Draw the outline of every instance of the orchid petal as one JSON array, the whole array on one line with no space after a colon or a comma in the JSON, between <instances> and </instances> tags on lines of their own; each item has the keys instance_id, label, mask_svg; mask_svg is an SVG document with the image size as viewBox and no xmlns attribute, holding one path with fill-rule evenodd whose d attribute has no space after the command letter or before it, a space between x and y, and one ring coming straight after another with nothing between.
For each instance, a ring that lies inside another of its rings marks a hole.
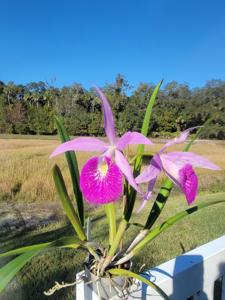
<instances>
[{"instance_id":1,"label":"orchid petal","mask_svg":"<svg viewBox=\"0 0 225 300\"><path fill-rule=\"evenodd\" d=\"M158 176L162 169L161 161L159 156L157 155L155 155L152 159L150 164L140 175L135 178L136 183L138 184L146 182L149 182L153 180Z\"/></svg>"},{"instance_id":2,"label":"orchid petal","mask_svg":"<svg viewBox=\"0 0 225 300\"><path fill-rule=\"evenodd\" d=\"M179 177L179 173L180 169L184 166L184 164L180 164L176 162L178 161L173 161L169 159L166 158L168 157L164 154L160 156L163 169L169 178L178 186L180 186Z\"/></svg>"},{"instance_id":3,"label":"orchid petal","mask_svg":"<svg viewBox=\"0 0 225 300\"><path fill-rule=\"evenodd\" d=\"M56 148L53 152L50 157L51 158L62 153L69 151L92 151L103 152L108 149L108 144L107 144L100 140L96 138L86 137L79 137L81 138L76 138L70 141L63 143Z\"/></svg>"},{"instance_id":4,"label":"orchid petal","mask_svg":"<svg viewBox=\"0 0 225 300\"><path fill-rule=\"evenodd\" d=\"M181 164L179 165L186 164L190 164L196 167L204 168L214 170L220 170L220 167L216 165L210 161L208 159L201 156L193 153L191 152L171 152L169 153L160 155L161 158L164 157L168 160L173 161L171 162L176 162L176 164Z\"/></svg>"},{"instance_id":5,"label":"orchid petal","mask_svg":"<svg viewBox=\"0 0 225 300\"><path fill-rule=\"evenodd\" d=\"M198 188L198 178L191 165L190 164L186 164L183 168L180 169L179 173L180 177L180 181L182 189L186 197L186 199L189 205L195 200L197 194Z\"/></svg>"},{"instance_id":6,"label":"orchid petal","mask_svg":"<svg viewBox=\"0 0 225 300\"><path fill-rule=\"evenodd\" d=\"M145 206L152 196L152 192L156 182L158 176L160 172L160 170L156 168L155 167L155 174L152 174L152 178L150 180L148 184L148 187L146 192L143 196L142 202L140 207L137 209L137 213L140 213L141 211ZM158 171L159 171L158 175L157 173L156 175L156 169L158 173ZM153 173L154 173L154 172L152 169Z\"/></svg>"},{"instance_id":7,"label":"orchid petal","mask_svg":"<svg viewBox=\"0 0 225 300\"><path fill-rule=\"evenodd\" d=\"M132 132L128 131L118 140L116 145L117 149L122 151L127 145L134 144L138 144L153 145L153 143L146 137L140 133L136 132Z\"/></svg>"},{"instance_id":8,"label":"orchid petal","mask_svg":"<svg viewBox=\"0 0 225 300\"><path fill-rule=\"evenodd\" d=\"M141 193L141 191L137 185L133 176L132 170L127 160L124 156L119 150L115 150L115 162L118 167L124 175L128 181L131 186L137 191Z\"/></svg>"},{"instance_id":9,"label":"orchid petal","mask_svg":"<svg viewBox=\"0 0 225 300\"><path fill-rule=\"evenodd\" d=\"M115 128L113 116L111 108L106 97L102 91L99 88L95 87L96 90L100 98L102 104L102 108L104 115L104 122L105 132L108 138L111 145L114 145L116 141Z\"/></svg>"},{"instance_id":10,"label":"orchid petal","mask_svg":"<svg viewBox=\"0 0 225 300\"><path fill-rule=\"evenodd\" d=\"M148 200L147 201L144 197L142 200L142 202L140 206L136 211L137 215L138 214L142 211L146 204L147 204Z\"/></svg>"},{"instance_id":11,"label":"orchid petal","mask_svg":"<svg viewBox=\"0 0 225 300\"><path fill-rule=\"evenodd\" d=\"M191 131L201 126L195 126L197 127L193 127L188 129L184 131L177 137L173 139L168 141L160 150L160 153L164 152L167 148L175 144L179 144L185 142Z\"/></svg>"},{"instance_id":12,"label":"orchid petal","mask_svg":"<svg viewBox=\"0 0 225 300\"><path fill-rule=\"evenodd\" d=\"M181 188L185 195L187 200L188 204L191 204L195 199L197 194L198 186L198 179L191 165L188 163L178 164L180 163L176 161L172 161L166 158L166 155L161 155L161 159L164 171L165 171L167 175L175 184Z\"/></svg>"},{"instance_id":13,"label":"orchid petal","mask_svg":"<svg viewBox=\"0 0 225 300\"><path fill-rule=\"evenodd\" d=\"M151 163L135 180L137 184L138 183L148 182L148 187L146 192L143 196L143 198L141 206L138 208L137 213L141 213L140 212L145 206L148 200L151 198L153 189L155 185L157 178L161 171L161 167L160 166L161 162L159 156L157 155L152 158ZM158 160L158 164L157 162Z\"/></svg>"}]
</instances>

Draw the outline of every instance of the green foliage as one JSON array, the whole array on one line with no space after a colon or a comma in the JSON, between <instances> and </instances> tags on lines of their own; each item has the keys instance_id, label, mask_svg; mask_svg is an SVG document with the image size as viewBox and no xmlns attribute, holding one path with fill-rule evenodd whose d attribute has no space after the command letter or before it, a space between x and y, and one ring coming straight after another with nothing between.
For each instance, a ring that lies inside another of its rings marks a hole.
<instances>
[{"instance_id":1,"label":"green foliage","mask_svg":"<svg viewBox=\"0 0 225 300\"><path fill-rule=\"evenodd\" d=\"M40 251L39 249L31 251L27 252L26 252L17 257L13 260L0 269L0 293L16 274L26 263L32 259L32 257L36 255Z\"/></svg>"},{"instance_id":2,"label":"green foliage","mask_svg":"<svg viewBox=\"0 0 225 300\"><path fill-rule=\"evenodd\" d=\"M17 85L12 82L5 84L0 81L0 133L31 134L55 134L54 123L54 115L56 114L63 117L66 129L70 135L87 135L102 136L104 134L100 102L92 90L88 91L84 89L81 85L77 84L59 89L53 87L43 82L32 82L26 85ZM189 127L201 125L208 119L213 118L209 128L204 133L203 138L218 139L225 139L225 82L221 80L212 80L207 82L204 87L193 90L190 89L187 84L179 84L174 81L167 84L159 93L157 103L154 109L153 119L149 128L148 133L155 137L161 136L166 137L170 137L174 132L183 130ZM111 104L116 121L117 133L121 135L128 130L140 132L146 107L151 94L155 86L152 84L141 83L136 89L132 89L125 77L119 74L116 78L115 83L102 87L107 96Z\"/></svg>"},{"instance_id":3,"label":"green foliage","mask_svg":"<svg viewBox=\"0 0 225 300\"><path fill-rule=\"evenodd\" d=\"M82 226L76 212L74 208L71 200L68 195L64 180L62 176L61 172L58 166L56 164L53 168L53 177L55 184L56 189L58 194L64 210L74 229L78 236L82 241L86 240L86 237Z\"/></svg>"},{"instance_id":4,"label":"green foliage","mask_svg":"<svg viewBox=\"0 0 225 300\"><path fill-rule=\"evenodd\" d=\"M217 200L219 201L204 202L198 205L189 208L183 211L178 213L164 221L163 223L156 227L146 235L144 239L135 246L133 250L129 253L128 254L129 259L135 255L142 249L150 242L163 232L187 216L196 212L204 208L218 204L224 203L225 201L225 200Z\"/></svg>"},{"instance_id":5,"label":"green foliage","mask_svg":"<svg viewBox=\"0 0 225 300\"><path fill-rule=\"evenodd\" d=\"M152 282L148 280L144 277L133 272L123 269L115 268L117 269L110 269L108 272L113 275L118 276L120 276L134 278L142 282L151 287L158 292L159 295L163 297L163 299L169 300L169 297L164 293L162 289Z\"/></svg>"},{"instance_id":6,"label":"green foliage","mask_svg":"<svg viewBox=\"0 0 225 300\"><path fill-rule=\"evenodd\" d=\"M79 182L80 178L78 165L76 156L74 152L70 151L65 153L66 158L70 172L70 174L72 182L74 194L76 201L78 214L82 227L84 224L84 216L83 197L80 188L80 184ZM59 119L60 118L55 117L55 121L59 136L62 143L63 143L70 140L70 139L62 123Z\"/></svg>"}]
</instances>

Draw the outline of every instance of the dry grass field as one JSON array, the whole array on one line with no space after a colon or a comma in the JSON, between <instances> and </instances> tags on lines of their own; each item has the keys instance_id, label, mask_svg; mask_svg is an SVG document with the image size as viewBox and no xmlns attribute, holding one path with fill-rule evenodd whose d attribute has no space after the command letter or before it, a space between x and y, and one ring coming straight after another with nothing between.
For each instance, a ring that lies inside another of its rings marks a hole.
<instances>
[{"instance_id":1,"label":"dry grass field","mask_svg":"<svg viewBox=\"0 0 225 300\"><path fill-rule=\"evenodd\" d=\"M70 180L65 159L63 155L59 157L49 160L49 156L52 151L59 143L56 139L36 139L28 137L24 139L14 139L0 138L0 205L12 203L16 206L26 210L34 204L38 207L50 209L58 202L51 174L51 169L55 163L59 164L65 177L68 188L71 194ZM135 264L137 271L144 263L147 268L151 267L220 236L225 234L225 204L221 204L203 210L185 219L156 239L135 258ZM43 291L49 289L56 281L73 282L76 272L83 268L82 262L86 254L82 251L59 249L58 250L45 252L31 261L20 273L0 297L1 300L44 300ZM221 167L221 171L216 172L208 170L197 169L200 181L200 192L197 202L225 199L225 141L198 141L192 146L192 151L205 156ZM71 231L64 218L47 226L40 226L33 230L25 232L6 241L2 233L0 237L0 252L19 246L51 240ZM160 218L158 223L179 211L187 208L185 197L175 188ZM103 244L106 242L107 228L104 218L100 218L94 225L92 232L93 238ZM51 299L57 300L62 299L68 300L73 299L74 289L70 288L56 293ZM146 218L152 204L151 200L141 214L133 217L133 221L140 222ZM160 148L162 142L155 140L155 147L146 148L145 161ZM93 153L77 153L80 168ZM137 227L131 226L128 231L127 241L137 234ZM105 213L101 207L93 211L97 217ZM130 158L135 152L135 147L130 147L126 152ZM182 145L169 150L182 150ZM163 179L161 177L156 187L159 187ZM121 210L118 201L118 217ZM32 216L36 215L35 209Z\"/></svg>"},{"instance_id":2,"label":"dry grass field","mask_svg":"<svg viewBox=\"0 0 225 300\"><path fill-rule=\"evenodd\" d=\"M49 156L55 147L59 144L57 140L19 139L0 139L0 199L6 199L14 197L14 201L24 201L28 202L41 201L45 202L54 201L56 197L51 174L51 169L55 163L59 164L68 183L68 190L70 185L69 176L65 159L63 155L50 160ZM225 141L200 141L195 143L192 148L193 152L203 155L211 160L223 169L218 172L214 172L202 169L196 170L200 177L200 192L217 192L225 190ZM93 153L78 152L77 156L80 168L89 157L95 155ZM146 148L146 153L153 154L163 145L156 140L153 147ZM130 147L127 152L131 158L135 152L135 147ZM172 147L170 151L175 150L182 150L183 146L181 145L176 147Z\"/></svg>"}]
</instances>

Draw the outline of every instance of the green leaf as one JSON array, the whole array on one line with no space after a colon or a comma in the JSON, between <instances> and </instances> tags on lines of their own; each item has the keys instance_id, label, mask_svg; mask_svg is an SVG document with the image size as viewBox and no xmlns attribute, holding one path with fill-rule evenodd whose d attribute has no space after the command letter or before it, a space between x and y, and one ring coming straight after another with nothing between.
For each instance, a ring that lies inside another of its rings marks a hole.
<instances>
[{"instance_id":1,"label":"green leaf","mask_svg":"<svg viewBox=\"0 0 225 300\"><path fill-rule=\"evenodd\" d=\"M46 242L48 243L43 243L35 245L27 246L11 250L0 254L0 258L9 256L16 255L32 251L40 250L40 251L52 245L53 242Z\"/></svg>"},{"instance_id":2,"label":"green leaf","mask_svg":"<svg viewBox=\"0 0 225 300\"><path fill-rule=\"evenodd\" d=\"M115 268L116 269L111 269L106 272L108 272L112 275L116 276L131 277L136 279L146 284L151 287L158 292L158 294L164 298L164 299L169 300L169 298L161 288L154 283L148 280L144 277L131 271L123 269Z\"/></svg>"},{"instance_id":3,"label":"green leaf","mask_svg":"<svg viewBox=\"0 0 225 300\"><path fill-rule=\"evenodd\" d=\"M36 255L40 252L40 249L35 249L37 250L30 251L23 254L17 257L11 261L1 268L0 269L0 293L6 286L20 270L22 267Z\"/></svg>"},{"instance_id":4,"label":"green leaf","mask_svg":"<svg viewBox=\"0 0 225 300\"><path fill-rule=\"evenodd\" d=\"M56 164L53 168L53 176L56 188L57 191L61 201L62 205L67 216L76 232L78 236L82 241L86 240L86 236L82 227L79 219L74 208L67 192L64 180L60 170L58 166Z\"/></svg>"},{"instance_id":5,"label":"green leaf","mask_svg":"<svg viewBox=\"0 0 225 300\"><path fill-rule=\"evenodd\" d=\"M30 251L43 250L47 248L58 247L71 247L76 248L80 246L84 246L87 244L74 236L67 236L69 237L64 237L56 240L44 243L37 244L28 246L26 246L8 251L0 254L0 258L25 253Z\"/></svg>"},{"instance_id":6,"label":"green leaf","mask_svg":"<svg viewBox=\"0 0 225 300\"><path fill-rule=\"evenodd\" d=\"M162 186L161 187L159 192L150 212L145 225L144 228L145 229L150 229L158 218L162 211L166 203L171 191L173 187L173 183L170 179L166 178Z\"/></svg>"},{"instance_id":7,"label":"green leaf","mask_svg":"<svg viewBox=\"0 0 225 300\"><path fill-rule=\"evenodd\" d=\"M150 98L146 111L142 127L141 132L143 135L147 136L149 128L152 111L158 92L161 86L163 81L161 80L157 85L154 90ZM125 218L127 222L129 222L133 209L136 197L136 192L137 191L132 188L129 189L131 190L127 189L126 198L127 199L124 212L124 218ZM134 177L136 177L140 172L142 160L142 156L144 152L144 145L139 145L137 149L137 153L136 158L134 165Z\"/></svg>"},{"instance_id":8,"label":"green leaf","mask_svg":"<svg viewBox=\"0 0 225 300\"><path fill-rule=\"evenodd\" d=\"M83 197L80 189L79 178L80 178L78 165L75 153L74 151L70 151L65 153L69 169L72 182L73 188L74 193L77 204L78 215L80 219L82 226L84 225L84 216ZM70 139L62 123L59 118L55 116L55 121L58 131L59 136L62 143L63 143L70 140Z\"/></svg>"},{"instance_id":9,"label":"green leaf","mask_svg":"<svg viewBox=\"0 0 225 300\"><path fill-rule=\"evenodd\" d=\"M162 84L163 80L161 80L157 85L154 90L150 98L146 111L142 127L141 132L143 135L147 136L149 128L150 122L151 117L154 104L160 88ZM144 152L144 145L139 145L137 149L137 158L135 162L134 171L135 172L140 172L140 171L142 156Z\"/></svg>"},{"instance_id":10,"label":"green leaf","mask_svg":"<svg viewBox=\"0 0 225 300\"><path fill-rule=\"evenodd\" d=\"M64 237L57 240L45 243L35 245L27 246L16 249L11 250L7 252L0 254L0 258L21 254L21 255L17 257L4 266L0 270L0 293L9 282L20 270L33 256L39 253L43 250L47 248L57 247L62 248L77 248L81 246L85 247L85 248L89 249L90 247L89 243L81 241L77 237L73 236L67 236L69 237Z\"/></svg>"},{"instance_id":11,"label":"green leaf","mask_svg":"<svg viewBox=\"0 0 225 300\"><path fill-rule=\"evenodd\" d=\"M171 217L148 233L143 240L139 242L127 256L128 258L129 259L135 255L142 249L151 241L164 231L166 230L176 223L181 220L185 217L198 211L204 208L221 203L225 203L225 200L220 200L216 201L211 201L206 203L202 203L196 206L194 206L188 209L178 213Z\"/></svg>"}]
</instances>

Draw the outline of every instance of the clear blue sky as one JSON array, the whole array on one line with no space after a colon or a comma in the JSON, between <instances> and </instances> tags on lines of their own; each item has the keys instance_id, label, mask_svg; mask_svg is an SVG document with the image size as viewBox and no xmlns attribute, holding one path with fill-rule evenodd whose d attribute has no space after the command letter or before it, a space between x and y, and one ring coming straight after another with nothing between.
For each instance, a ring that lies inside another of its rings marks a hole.
<instances>
[{"instance_id":1,"label":"clear blue sky","mask_svg":"<svg viewBox=\"0 0 225 300\"><path fill-rule=\"evenodd\" d=\"M129 82L135 86L140 82L157 82L163 77L165 82L176 80L181 83L186 82L192 87L205 85L206 80L219 78L225 80L225 0L217 0L112 0L6 0L1 2L0 13L0 80L7 82L11 80L17 83L26 83L32 81L51 81L54 77L56 86L68 85L77 82L82 84L87 88L94 84L101 86L105 83L112 83L117 73L125 75Z\"/></svg>"}]
</instances>

